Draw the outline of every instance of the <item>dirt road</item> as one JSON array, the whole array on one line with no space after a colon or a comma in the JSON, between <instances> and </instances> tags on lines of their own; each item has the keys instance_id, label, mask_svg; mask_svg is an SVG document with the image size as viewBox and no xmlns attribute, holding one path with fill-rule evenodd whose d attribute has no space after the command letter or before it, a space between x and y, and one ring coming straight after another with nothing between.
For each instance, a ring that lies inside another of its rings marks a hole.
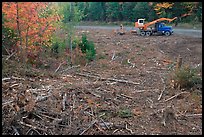
<instances>
[{"instance_id":1,"label":"dirt road","mask_svg":"<svg viewBox=\"0 0 204 137\"><path fill-rule=\"evenodd\" d=\"M174 29L174 33L176 34L190 36L200 38L202 38L202 30L186 29L172 28ZM109 29L107 30L115 29L119 29L119 26L76 26L76 28L87 29ZM134 28L132 27L125 27L126 30L129 31Z\"/></svg>"}]
</instances>

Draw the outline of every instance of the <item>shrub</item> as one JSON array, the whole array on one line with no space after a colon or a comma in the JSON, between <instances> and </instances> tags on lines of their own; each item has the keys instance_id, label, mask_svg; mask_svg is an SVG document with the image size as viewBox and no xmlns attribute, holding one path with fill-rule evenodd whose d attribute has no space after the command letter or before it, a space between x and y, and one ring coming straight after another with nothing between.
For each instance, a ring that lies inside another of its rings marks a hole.
<instances>
[{"instance_id":1,"label":"shrub","mask_svg":"<svg viewBox=\"0 0 204 137\"><path fill-rule=\"evenodd\" d=\"M172 76L171 83L173 83L173 87L176 88L180 88L189 89L197 85L202 84L202 78L197 75L197 70L195 68L191 68L187 66L181 68L180 69L175 71L171 74L173 74Z\"/></svg>"},{"instance_id":2,"label":"shrub","mask_svg":"<svg viewBox=\"0 0 204 137\"><path fill-rule=\"evenodd\" d=\"M6 28L2 26L2 54L7 54L7 52L11 52L9 51L16 49L16 44L19 39L18 39L17 35L14 31L14 30L7 28Z\"/></svg>"},{"instance_id":3,"label":"shrub","mask_svg":"<svg viewBox=\"0 0 204 137\"><path fill-rule=\"evenodd\" d=\"M86 55L86 59L89 61L91 61L95 59L96 52L94 44L92 41L88 41L87 38L87 37L84 33L82 36L82 39L80 43L79 44L80 50L81 48L82 53L85 53Z\"/></svg>"}]
</instances>

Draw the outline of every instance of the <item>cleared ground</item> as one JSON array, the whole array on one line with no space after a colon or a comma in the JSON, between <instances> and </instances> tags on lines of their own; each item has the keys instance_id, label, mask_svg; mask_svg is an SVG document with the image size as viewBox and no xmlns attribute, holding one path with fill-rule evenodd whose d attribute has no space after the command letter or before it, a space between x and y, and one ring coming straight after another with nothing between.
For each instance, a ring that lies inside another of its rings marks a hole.
<instances>
[{"instance_id":1,"label":"cleared ground","mask_svg":"<svg viewBox=\"0 0 204 137\"><path fill-rule=\"evenodd\" d=\"M53 134L57 135L68 134L72 134L76 135L81 134L107 134L111 135L132 134L157 134L162 135L171 134L182 134L186 135L197 134L202 135L202 88L187 90L172 89L167 85L168 81L168 77L173 68L179 54L183 59L183 65L189 65L193 67L200 67L200 75L202 75L201 67L202 65L202 38L198 38L183 36L176 34L168 37L160 36L143 37L128 33L125 35L116 35L113 30L97 29L78 29L76 35L81 36L82 33L86 33L89 40L94 41L96 48L97 55L95 60L85 66L80 66L68 67L62 65L56 73L54 73L60 64L56 59L52 59L52 69L47 70L33 69L29 71L21 70L21 65L8 59L9 64L14 64L15 68L19 68L12 73L8 71L6 75L3 71L3 76L11 79L2 79L2 120L3 134ZM162 91L164 91L160 99L158 100ZM180 95L172 97L180 93Z\"/></svg>"}]
</instances>

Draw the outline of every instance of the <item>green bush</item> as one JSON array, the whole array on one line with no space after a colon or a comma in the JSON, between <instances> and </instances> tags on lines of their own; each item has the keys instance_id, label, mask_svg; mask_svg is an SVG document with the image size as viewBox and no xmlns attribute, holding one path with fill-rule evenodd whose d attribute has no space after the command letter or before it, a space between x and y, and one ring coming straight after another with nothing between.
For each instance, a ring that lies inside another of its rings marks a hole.
<instances>
[{"instance_id":1,"label":"green bush","mask_svg":"<svg viewBox=\"0 0 204 137\"><path fill-rule=\"evenodd\" d=\"M119 117L124 118L132 117L133 115L131 111L132 110L127 109L126 107L125 109L118 110L120 111L118 113Z\"/></svg>"},{"instance_id":2,"label":"green bush","mask_svg":"<svg viewBox=\"0 0 204 137\"><path fill-rule=\"evenodd\" d=\"M88 41L87 38L86 34L83 34L82 37L82 39L80 43L79 44L80 50L81 48L82 53L85 53L86 55L86 59L89 61L91 61L95 59L96 52L94 44L92 41Z\"/></svg>"},{"instance_id":3,"label":"green bush","mask_svg":"<svg viewBox=\"0 0 204 137\"><path fill-rule=\"evenodd\" d=\"M174 82L176 85L176 87L184 88L189 89L197 85L202 84L202 78L197 75L197 70L193 68L187 67L183 67L178 70L174 72L173 77Z\"/></svg>"},{"instance_id":4,"label":"green bush","mask_svg":"<svg viewBox=\"0 0 204 137\"><path fill-rule=\"evenodd\" d=\"M19 39L17 36L17 35L14 31L14 30L7 28L6 28L2 26L2 54L7 54L7 50L9 53L11 49L12 50L16 48L16 44Z\"/></svg>"}]
</instances>

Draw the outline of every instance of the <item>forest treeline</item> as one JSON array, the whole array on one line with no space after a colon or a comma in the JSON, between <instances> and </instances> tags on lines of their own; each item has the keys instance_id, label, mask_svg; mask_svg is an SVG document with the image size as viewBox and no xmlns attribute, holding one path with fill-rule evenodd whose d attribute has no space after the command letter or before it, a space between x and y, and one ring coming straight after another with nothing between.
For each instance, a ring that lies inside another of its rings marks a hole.
<instances>
[{"instance_id":1,"label":"forest treeline","mask_svg":"<svg viewBox=\"0 0 204 137\"><path fill-rule=\"evenodd\" d=\"M73 2L71 6L71 4L66 5L66 4L63 6L68 6L64 20L66 22L68 22L74 18L73 10L75 14L80 15L82 21L100 21L109 22L122 21L133 22L137 20L139 18L144 18L148 21L150 21L163 17L169 18L178 17L181 22L202 22L202 2ZM69 12L73 12L70 15Z\"/></svg>"}]
</instances>

